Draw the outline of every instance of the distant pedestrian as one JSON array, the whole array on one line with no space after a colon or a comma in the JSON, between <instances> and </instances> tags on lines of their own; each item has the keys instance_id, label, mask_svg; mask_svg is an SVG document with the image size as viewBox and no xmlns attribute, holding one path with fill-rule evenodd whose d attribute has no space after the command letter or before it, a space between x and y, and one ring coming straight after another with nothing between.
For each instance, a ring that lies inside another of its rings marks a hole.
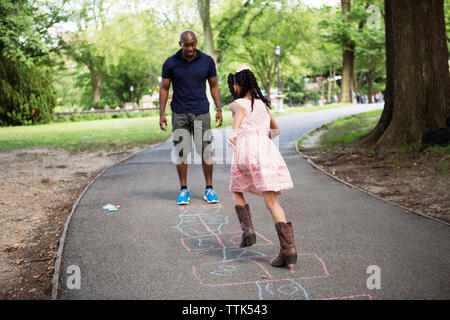
<instances>
[{"instance_id":1,"label":"distant pedestrian","mask_svg":"<svg viewBox=\"0 0 450 320\"><path fill-rule=\"evenodd\" d=\"M292 223L286 221L285 214L277 199L282 190L293 189L293 184L288 169L278 149L271 139L280 132L269 111L270 103L262 94L254 75L249 67L239 67L236 74L229 74L228 79L229 87L234 100L230 105L234 118L232 132L227 141L228 145L232 146L234 151L231 172L230 190L233 195L236 212L243 232L241 247L252 246L256 241L256 237L252 222L250 209L244 197L244 192L249 192L264 197L265 204L272 216L279 239L281 248L278 257L270 261L272 266L279 267L287 265L292 268L297 260L297 252L295 247Z\"/></svg>"},{"instance_id":2,"label":"distant pedestrian","mask_svg":"<svg viewBox=\"0 0 450 320\"><path fill-rule=\"evenodd\" d=\"M319 101L320 106L324 106L325 104L325 100L323 96L322 95Z\"/></svg>"}]
</instances>

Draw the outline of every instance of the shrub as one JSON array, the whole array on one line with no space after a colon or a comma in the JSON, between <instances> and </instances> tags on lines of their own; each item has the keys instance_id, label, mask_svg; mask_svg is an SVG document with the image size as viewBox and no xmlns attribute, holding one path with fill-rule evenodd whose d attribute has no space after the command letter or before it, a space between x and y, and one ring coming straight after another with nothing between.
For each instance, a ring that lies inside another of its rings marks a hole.
<instances>
[{"instance_id":1,"label":"shrub","mask_svg":"<svg viewBox=\"0 0 450 320\"><path fill-rule=\"evenodd\" d=\"M29 67L24 64L14 62L0 55L0 125L28 125L40 123L47 123L53 120L53 113L56 106L56 94L52 84L53 79L49 69L37 67Z\"/></svg>"},{"instance_id":2,"label":"shrub","mask_svg":"<svg viewBox=\"0 0 450 320\"><path fill-rule=\"evenodd\" d=\"M81 115L75 114L73 114L70 118L71 121L73 122L77 122L82 120L80 116Z\"/></svg>"}]
</instances>

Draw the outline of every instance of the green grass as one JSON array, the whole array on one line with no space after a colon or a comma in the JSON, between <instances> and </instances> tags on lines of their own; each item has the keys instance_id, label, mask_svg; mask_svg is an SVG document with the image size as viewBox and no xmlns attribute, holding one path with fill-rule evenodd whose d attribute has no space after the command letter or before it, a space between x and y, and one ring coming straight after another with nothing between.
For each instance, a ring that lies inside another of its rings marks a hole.
<instances>
[{"instance_id":1,"label":"green grass","mask_svg":"<svg viewBox=\"0 0 450 320\"><path fill-rule=\"evenodd\" d=\"M343 143L347 143L367 134L375 127L378 122L382 112L382 110L375 110L342 118L336 119L320 137L319 142L323 147L331 147Z\"/></svg>"},{"instance_id":2,"label":"green grass","mask_svg":"<svg viewBox=\"0 0 450 320\"><path fill-rule=\"evenodd\" d=\"M76 121L58 122L42 125L7 127L0 127L0 152L13 149L51 146L66 149L72 152L83 151L130 149L136 147L141 147L169 139L171 135L171 117L167 114L168 126L168 132L159 129L159 115L154 115L149 117L129 118L112 118L104 120L78 121L83 119L74 119ZM341 104L321 107L316 106L308 107L285 107L286 113L277 113L272 109L273 116L283 116L300 112L308 112L345 106ZM222 127L232 125L233 121L231 112L225 108L223 114L223 122ZM216 128L215 111L211 113L211 128Z\"/></svg>"},{"instance_id":3,"label":"green grass","mask_svg":"<svg viewBox=\"0 0 450 320\"><path fill-rule=\"evenodd\" d=\"M449 174L449 165L447 164L441 164L443 165L438 165L436 168L437 171L444 174Z\"/></svg>"},{"instance_id":4,"label":"green grass","mask_svg":"<svg viewBox=\"0 0 450 320\"><path fill-rule=\"evenodd\" d=\"M433 154L442 155L450 155L450 145L449 145L445 147L443 146L434 146L430 148L430 149Z\"/></svg>"},{"instance_id":5,"label":"green grass","mask_svg":"<svg viewBox=\"0 0 450 320\"><path fill-rule=\"evenodd\" d=\"M170 137L171 127L169 123L168 132L161 131L159 127L159 117L153 117L151 118L142 118L120 119L89 121L69 123L55 123L51 124L21 127L10 127L0 128L0 151L22 148L26 148L42 146L52 146L67 149L74 152L85 150L93 150L100 149L107 150L123 148L132 148L136 146L142 146L162 141Z\"/></svg>"}]
</instances>

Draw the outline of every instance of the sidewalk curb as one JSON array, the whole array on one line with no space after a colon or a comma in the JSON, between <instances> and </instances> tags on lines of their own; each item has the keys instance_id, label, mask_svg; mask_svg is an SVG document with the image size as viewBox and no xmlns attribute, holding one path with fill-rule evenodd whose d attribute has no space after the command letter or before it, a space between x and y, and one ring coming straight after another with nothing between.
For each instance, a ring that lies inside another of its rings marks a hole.
<instances>
[{"instance_id":1,"label":"sidewalk curb","mask_svg":"<svg viewBox=\"0 0 450 320\"><path fill-rule=\"evenodd\" d=\"M297 153L307 160L309 164L315 168L323 173L344 184L352 188L376 198L407 211L406 213L412 213L428 219L430 219L448 226L450 226L450 223L449 223L413 210L383 198L368 191L356 186L349 183L343 180L338 177L331 174L316 164L306 155L301 152L298 147L298 142L304 137L321 127L316 127L301 136L295 140L295 144L294 146Z\"/></svg>"},{"instance_id":2,"label":"sidewalk curb","mask_svg":"<svg viewBox=\"0 0 450 320\"><path fill-rule=\"evenodd\" d=\"M71 219L80 201L84 195L93 183L98 179L107 171L112 167L118 164L126 161L134 156L139 153L145 150L152 149L166 142L168 140L155 144L152 146L136 152L130 155L129 155L103 170L92 180L89 183L84 189L72 207L71 213L69 215L65 223L63 231L59 240L58 241L58 249L54 266L54 272L51 283L52 285L52 289L51 300L57 300L58 296L60 280L60 274L61 264L65 241L69 225L70 225Z\"/></svg>"}]
</instances>

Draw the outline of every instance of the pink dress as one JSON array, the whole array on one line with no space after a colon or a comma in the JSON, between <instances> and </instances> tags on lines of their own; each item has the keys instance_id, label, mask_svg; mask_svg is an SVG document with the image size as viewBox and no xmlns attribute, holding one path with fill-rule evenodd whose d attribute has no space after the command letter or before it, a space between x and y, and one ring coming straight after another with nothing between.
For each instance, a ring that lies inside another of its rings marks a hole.
<instances>
[{"instance_id":1,"label":"pink dress","mask_svg":"<svg viewBox=\"0 0 450 320\"><path fill-rule=\"evenodd\" d=\"M238 132L232 160L231 171L230 191L237 192L248 192L263 196L262 191L273 191L281 195L281 190L292 189L293 185L289 171L277 147L269 137L270 129L270 117L267 111L266 105L260 100L254 100L253 112L251 109L251 100L245 99L237 99L234 103L245 109L245 116ZM232 104L233 117L237 110Z\"/></svg>"}]
</instances>

